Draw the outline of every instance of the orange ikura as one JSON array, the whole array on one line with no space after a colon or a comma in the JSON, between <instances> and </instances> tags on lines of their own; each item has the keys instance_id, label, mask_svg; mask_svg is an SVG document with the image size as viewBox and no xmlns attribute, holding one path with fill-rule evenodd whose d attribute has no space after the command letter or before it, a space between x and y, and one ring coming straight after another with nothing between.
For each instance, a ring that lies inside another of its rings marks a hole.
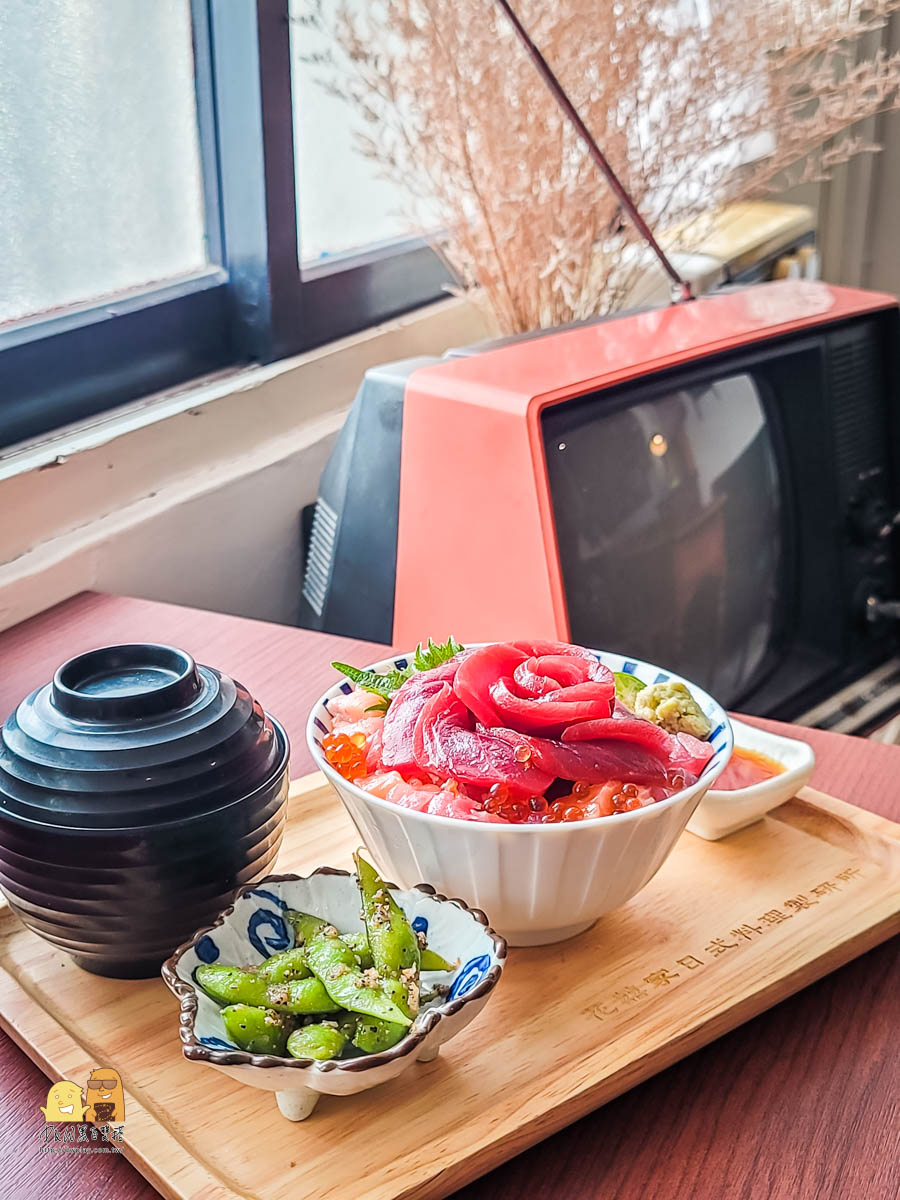
<instances>
[{"instance_id":1,"label":"orange ikura","mask_svg":"<svg viewBox=\"0 0 900 1200\"><path fill-rule=\"evenodd\" d=\"M364 734L329 733L322 741L322 748L326 759L344 778L352 781L361 778L367 774L366 761L366 739Z\"/></svg>"}]
</instances>

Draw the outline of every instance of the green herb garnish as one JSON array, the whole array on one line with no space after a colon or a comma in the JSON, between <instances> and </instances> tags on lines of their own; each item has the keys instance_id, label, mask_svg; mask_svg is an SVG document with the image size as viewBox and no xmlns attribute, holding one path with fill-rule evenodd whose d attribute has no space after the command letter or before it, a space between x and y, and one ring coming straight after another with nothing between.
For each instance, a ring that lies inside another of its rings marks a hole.
<instances>
[{"instance_id":1,"label":"green herb garnish","mask_svg":"<svg viewBox=\"0 0 900 1200\"><path fill-rule=\"evenodd\" d=\"M396 670L383 674L361 669L339 662L332 662L332 667L346 676L356 685L377 695L382 699L365 711L370 712L386 712L393 696L413 673L429 670L449 660L465 648L450 635L446 643L436 644L430 637L424 648L420 642L413 657L413 663L404 670Z\"/></svg>"},{"instance_id":2,"label":"green herb garnish","mask_svg":"<svg viewBox=\"0 0 900 1200\"><path fill-rule=\"evenodd\" d=\"M345 675L358 686L379 695L385 700L389 702L392 696L413 673L413 669L409 667L404 671L395 670L384 674L379 674L373 671L360 669L340 662L333 662L331 666Z\"/></svg>"},{"instance_id":3,"label":"green herb garnish","mask_svg":"<svg viewBox=\"0 0 900 1200\"><path fill-rule=\"evenodd\" d=\"M417 646L413 662L416 671L425 671L433 668L449 660L465 648L451 636L445 644L435 644L430 637L424 649L421 643Z\"/></svg>"}]
</instances>

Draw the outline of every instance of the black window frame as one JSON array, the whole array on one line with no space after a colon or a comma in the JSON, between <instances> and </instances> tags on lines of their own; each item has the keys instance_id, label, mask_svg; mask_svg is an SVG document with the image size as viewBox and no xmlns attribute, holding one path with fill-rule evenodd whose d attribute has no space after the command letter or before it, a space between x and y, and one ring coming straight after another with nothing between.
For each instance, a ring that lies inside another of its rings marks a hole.
<instances>
[{"instance_id":1,"label":"black window frame","mask_svg":"<svg viewBox=\"0 0 900 1200\"><path fill-rule=\"evenodd\" d=\"M376 324L442 297L451 278L444 262L422 239L412 238L329 259L300 270L295 176L289 0L191 0L196 96L209 266L193 275L93 303L0 326L0 447L7 447L147 395L229 367L275 361Z\"/></svg>"}]
</instances>

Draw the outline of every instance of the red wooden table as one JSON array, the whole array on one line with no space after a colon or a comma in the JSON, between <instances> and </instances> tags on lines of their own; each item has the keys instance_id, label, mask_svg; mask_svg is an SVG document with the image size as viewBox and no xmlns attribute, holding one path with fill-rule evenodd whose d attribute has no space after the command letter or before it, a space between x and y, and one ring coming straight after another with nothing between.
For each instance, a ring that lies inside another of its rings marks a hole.
<instances>
[{"instance_id":1,"label":"red wooden table","mask_svg":"<svg viewBox=\"0 0 900 1200\"><path fill-rule=\"evenodd\" d=\"M900 939L895 939L805 990L457 1193L457 1200L658 1200L896 1200L900 1193L900 1058L896 1046L900 1004ZM331 680L330 659L363 663L378 657L376 647L271 624L139 600L84 594L0 635L0 717L27 692L46 681L64 658L99 644L154 639L179 645L244 682L285 725L293 745L293 774L300 775L312 767L304 742L304 724L310 705ZM10 1041L0 1034L0 1161L3 1172L0 1196L14 1200L155 1200L157 1193L123 1158L97 1155L39 1157L35 1129L48 1081ZM813 784L850 802L900 821L900 749L812 730L792 730L812 744L819 759Z\"/></svg>"}]
</instances>

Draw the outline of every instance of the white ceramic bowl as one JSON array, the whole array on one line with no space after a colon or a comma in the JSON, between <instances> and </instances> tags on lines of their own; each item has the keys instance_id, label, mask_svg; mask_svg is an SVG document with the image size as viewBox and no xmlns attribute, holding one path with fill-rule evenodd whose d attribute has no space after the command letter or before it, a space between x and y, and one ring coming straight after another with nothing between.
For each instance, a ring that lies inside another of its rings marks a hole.
<instances>
[{"instance_id":1,"label":"white ceramic bowl","mask_svg":"<svg viewBox=\"0 0 900 1200\"><path fill-rule=\"evenodd\" d=\"M424 972L421 980L425 987L437 982L450 986L447 996L423 1006L407 1034L395 1047L381 1053L324 1062L242 1052L226 1039L219 1006L195 984L194 973L199 964L214 962L246 966L255 964L294 944L293 931L282 915L287 907L323 916L345 933L363 930L357 884L351 873L323 867L309 876L273 875L238 890L233 906L222 913L213 926L200 930L162 966L163 979L181 1002L180 1033L185 1058L211 1066L249 1086L274 1092L281 1114L294 1121L308 1118L322 1093L339 1096L362 1092L401 1074L415 1063L433 1060L442 1046L479 1015L498 980L506 959L506 942L488 927L486 916L421 884L409 892L390 889L416 930L425 932L430 947L456 965L452 972Z\"/></svg>"},{"instance_id":2,"label":"white ceramic bowl","mask_svg":"<svg viewBox=\"0 0 900 1200\"><path fill-rule=\"evenodd\" d=\"M670 680L685 682L712 723L714 753L697 783L662 801L636 811L572 823L507 825L447 818L407 809L373 796L344 779L326 762L320 743L331 727L330 700L353 689L347 681L337 681L312 709L306 730L312 757L340 795L358 831L385 874L404 883L423 878L447 895L457 895L486 912L493 926L514 946L539 945L563 940L587 929L601 916L627 902L652 878L671 850L704 793L726 765L734 743L727 715L716 701L696 685L658 667L606 651L594 651L611 670L630 672L648 684ZM373 665L378 672L406 668L409 655L399 655Z\"/></svg>"},{"instance_id":3,"label":"white ceramic bowl","mask_svg":"<svg viewBox=\"0 0 900 1200\"><path fill-rule=\"evenodd\" d=\"M707 840L718 840L759 820L774 808L787 801L808 783L815 765L815 756L811 747L801 740L785 737L732 719L732 727L736 746L763 753L783 764L785 771L759 783L745 788L730 790L709 789L687 824L688 831Z\"/></svg>"}]
</instances>

